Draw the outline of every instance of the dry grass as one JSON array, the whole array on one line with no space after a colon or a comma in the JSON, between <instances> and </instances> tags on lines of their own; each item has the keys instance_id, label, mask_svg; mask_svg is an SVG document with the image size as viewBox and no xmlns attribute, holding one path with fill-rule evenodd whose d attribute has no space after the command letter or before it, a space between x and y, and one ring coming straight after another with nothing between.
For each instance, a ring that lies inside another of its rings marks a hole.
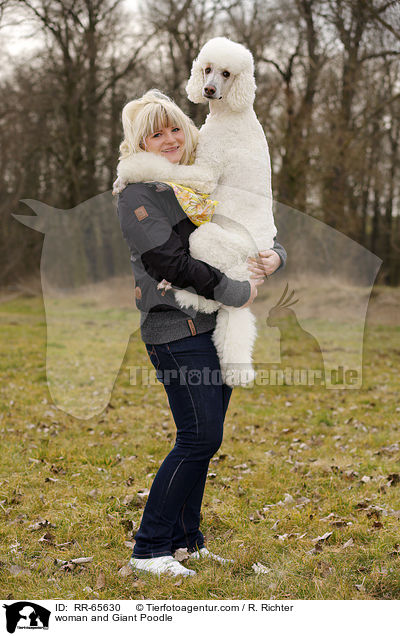
<instances>
[{"instance_id":1,"label":"dry grass","mask_svg":"<svg viewBox=\"0 0 400 636\"><path fill-rule=\"evenodd\" d=\"M326 389L319 387L265 386L235 390L228 412L223 445L211 463L203 509L202 529L210 548L236 560L233 566L194 562L198 576L184 581L143 579L118 574L130 556L132 539L140 521L144 500L141 491L150 487L153 475L174 441L174 426L161 385L147 387L130 384L129 368L137 364L151 367L137 332L131 338L108 406L102 414L89 420L78 420L53 406L46 379L46 324L42 299L16 295L0 305L0 327L2 336L0 425L3 445L0 462L1 598L72 598L127 599L131 598L220 599L392 599L400 597L399 536L400 409L398 405L399 327L385 312L399 290L377 289L370 304L364 344L363 386L360 390ZM265 326L263 319L272 301L266 291L256 306L261 330L256 352L261 356ZM55 559L69 562L76 557L94 557L90 564L61 566ZM251 566L258 562L269 568L265 574L256 574ZM301 352L296 352L296 364L302 362ZM116 301L105 294L106 304Z\"/></svg>"}]
</instances>

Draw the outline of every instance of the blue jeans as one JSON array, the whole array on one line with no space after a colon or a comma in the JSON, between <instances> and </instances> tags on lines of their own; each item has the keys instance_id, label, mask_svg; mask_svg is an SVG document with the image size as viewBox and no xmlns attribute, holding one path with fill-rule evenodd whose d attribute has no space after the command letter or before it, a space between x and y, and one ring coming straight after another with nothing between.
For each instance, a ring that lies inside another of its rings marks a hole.
<instances>
[{"instance_id":1,"label":"blue jeans","mask_svg":"<svg viewBox=\"0 0 400 636\"><path fill-rule=\"evenodd\" d=\"M178 548L183 547L193 551L204 546L204 537L199 528L201 506L210 459L221 446L223 435L223 424L232 389L222 382L218 356L211 338L213 330L204 333L190 336L165 344L146 345L150 359L156 370L158 379L164 386L177 429L175 445L161 465L154 479L144 511L140 527L135 536L135 543L132 556L136 558L147 558L170 555Z\"/></svg>"}]
</instances>

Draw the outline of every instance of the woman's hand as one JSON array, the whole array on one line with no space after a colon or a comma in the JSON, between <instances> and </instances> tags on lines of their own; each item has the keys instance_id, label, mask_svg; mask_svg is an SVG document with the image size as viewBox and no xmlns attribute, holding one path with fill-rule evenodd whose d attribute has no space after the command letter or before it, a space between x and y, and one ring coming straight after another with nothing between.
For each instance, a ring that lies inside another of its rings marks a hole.
<instances>
[{"instance_id":1,"label":"woman's hand","mask_svg":"<svg viewBox=\"0 0 400 636\"><path fill-rule=\"evenodd\" d=\"M245 308L251 305L255 299L258 293L257 286L263 283L264 281L264 276L256 275L252 275L250 278L251 291L249 300L243 305L239 308Z\"/></svg>"},{"instance_id":2,"label":"woman's hand","mask_svg":"<svg viewBox=\"0 0 400 636\"><path fill-rule=\"evenodd\" d=\"M268 276L274 273L281 263L281 259L279 255L274 250L270 249L259 253L258 258L247 258L248 265L248 269L252 272L259 275L264 275Z\"/></svg>"}]
</instances>

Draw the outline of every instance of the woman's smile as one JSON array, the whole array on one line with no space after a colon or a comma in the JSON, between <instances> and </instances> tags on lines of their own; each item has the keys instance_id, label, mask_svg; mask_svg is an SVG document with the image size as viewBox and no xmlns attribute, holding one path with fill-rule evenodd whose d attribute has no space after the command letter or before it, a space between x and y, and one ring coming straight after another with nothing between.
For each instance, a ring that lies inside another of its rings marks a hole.
<instances>
[{"instance_id":1,"label":"woman's smile","mask_svg":"<svg viewBox=\"0 0 400 636\"><path fill-rule=\"evenodd\" d=\"M180 147L181 146L175 146L171 148L167 148L161 151L163 153L173 153L179 151Z\"/></svg>"},{"instance_id":2,"label":"woman's smile","mask_svg":"<svg viewBox=\"0 0 400 636\"><path fill-rule=\"evenodd\" d=\"M179 163L184 153L185 141L185 136L183 130L176 126L168 126L154 132L145 138L145 147L147 151L163 155L172 163Z\"/></svg>"}]
</instances>

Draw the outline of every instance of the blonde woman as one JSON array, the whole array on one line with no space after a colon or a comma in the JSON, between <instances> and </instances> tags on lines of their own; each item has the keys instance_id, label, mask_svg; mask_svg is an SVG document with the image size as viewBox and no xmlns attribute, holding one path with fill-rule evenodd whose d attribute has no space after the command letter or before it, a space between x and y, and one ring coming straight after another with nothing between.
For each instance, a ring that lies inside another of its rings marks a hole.
<instances>
[{"instance_id":1,"label":"blonde woman","mask_svg":"<svg viewBox=\"0 0 400 636\"><path fill-rule=\"evenodd\" d=\"M134 570L162 574L190 576L197 573L184 566L173 557L178 548L187 548L190 559L212 559L222 563L231 561L209 551L204 544L204 537L200 529L200 512L209 462L222 443L224 420L232 389L222 382L218 357L212 338L216 315L180 309L172 290L158 289L158 284L165 279L176 288L187 289L207 298L235 307L248 307L255 299L258 287L265 277L284 265L286 254L284 248L275 242L274 249L260 254L259 259L249 264L251 281L234 281L214 267L191 257L189 251L189 237L201 220L189 216L179 204L179 188L160 182L130 183L119 196L118 211L122 232L129 246L135 282L136 303L141 315L141 336L159 381L163 384L177 429L175 444L160 466L152 484L139 529L135 536L135 545L130 563ZM124 139L120 147L121 158L143 152L164 156L172 163L190 164L193 160L198 132L193 123L171 99L153 89L140 99L129 102L124 108L122 115Z\"/></svg>"}]
</instances>

